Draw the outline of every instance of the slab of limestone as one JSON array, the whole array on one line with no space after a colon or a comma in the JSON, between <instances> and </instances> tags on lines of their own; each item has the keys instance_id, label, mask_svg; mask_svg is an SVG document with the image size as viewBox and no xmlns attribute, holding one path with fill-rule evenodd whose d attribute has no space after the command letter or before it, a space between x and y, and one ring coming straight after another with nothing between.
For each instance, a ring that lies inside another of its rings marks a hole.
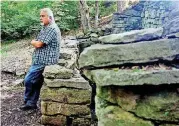
<instances>
[{"instance_id":1,"label":"slab of limestone","mask_svg":"<svg viewBox=\"0 0 179 126\"><path fill-rule=\"evenodd\" d=\"M169 14L168 21L163 24L164 32L163 31L163 36L168 35L179 32L179 8L178 7L179 5L177 5L179 3L176 3L177 6L175 6L177 7L173 9Z\"/></svg>"},{"instance_id":2,"label":"slab of limestone","mask_svg":"<svg viewBox=\"0 0 179 126\"><path fill-rule=\"evenodd\" d=\"M61 66L57 65L49 65L51 66L46 66L43 74L45 78L49 78L54 79L54 78L61 79L67 79L72 78L73 74L73 70L65 68Z\"/></svg>"},{"instance_id":3,"label":"slab of limestone","mask_svg":"<svg viewBox=\"0 0 179 126\"><path fill-rule=\"evenodd\" d=\"M62 66L68 69L73 69L77 66L75 66L76 62L76 59L74 58L69 60L61 59L59 60L58 63L59 66Z\"/></svg>"},{"instance_id":4,"label":"slab of limestone","mask_svg":"<svg viewBox=\"0 0 179 126\"><path fill-rule=\"evenodd\" d=\"M42 100L47 101L52 101L62 103L78 104L82 103L85 104L90 103L90 101L91 91L89 90L81 90L77 89L61 88L51 88L45 87L47 88L43 88L41 92L41 96L40 96Z\"/></svg>"},{"instance_id":5,"label":"slab of limestone","mask_svg":"<svg viewBox=\"0 0 179 126\"><path fill-rule=\"evenodd\" d=\"M67 48L61 48L60 51L60 59L70 60L71 59L73 55L77 55L77 49L75 49L69 48L71 49Z\"/></svg>"},{"instance_id":6,"label":"slab of limestone","mask_svg":"<svg viewBox=\"0 0 179 126\"><path fill-rule=\"evenodd\" d=\"M97 92L97 97L99 97L100 98L102 103L104 104L107 102L108 106L112 104L119 107L125 111L130 113L131 112L138 116L139 117L144 119L162 121L160 122L169 121L175 123L179 123L179 109L178 111L179 103L179 95L177 91L177 86L179 89L179 84L177 85L172 85L146 86L138 86L124 87L114 86L98 87Z\"/></svg>"},{"instance_id":7,"label":"slab of limestone","mask_svg":"<svg viewBox=\"0 0 179 126\"><path fill-rule=\"evenodd\" d=\"M49 87L54 87L58 88L63 87L71 88L86 89L90 89L90 84L89 86L88 80L87 82L84 78L80 77L82 78L78 78L64 79L45 79L44 81L47 85Z\"/></svg>"},{"instance_id":8,"label":"slab of limestone","mask_svg":"<svg viewBox=\"0 0 179 126\"><path fill-rule=\"evenodd\" d=\"M51 125L60 126L65 126L67 121L69 121L66 116L61 115L57 115L53 116L42 115L41 118L41 123L47 125L47 124ZM77 126L80 124L80 126L90 126L91 122L91 119L89 118L84 118L74 117L70 117L71 120L72 118L72 125Z\"/></svg>"},{"instance_id":9,"label":"slab of limestone","mask_svg":"<svg viewBox=\"0 0 179 126\"><path fill-rule=\"evenodd\" d=\"M105 103L101 98L97 97L96 98L96 113L98 117L98 125L101 126L154 126L154 125L151 121L145 120L136 116L133 114L126 111L122 109L118 106L114 105L108 105L106 101Z\"/></svg>"},{"instance_id":10,"label":"slab of limestone","mask_svg":"<svg viewBox=\"0 0 179 126\"><path fill-rule=\"evenodd\" d=\"M93 45L87 48L81 53L78 61L79 65L79 68L102 67L116 65L121 65L127 63L143 63L157 61L160 59L169 60L169 61L174 59L175 55L179 54L179 39L177 38L175 39L162 39L151 41L145 41L137 43L126 44L118 45L114 45L110 44L104 45L99 44Z\"/></svg>"},{"instance_id":11,"label":"slab of limestone","mask_svg":"<svg viewBox=\"0 0 179 126\"><path fill-rule=\"evenodd\" d=\"M46 124L53 125L62 126L66 125L67 119L66 121L66 116L62 115L51 116L43 115L41 117L41 124L43 124L48 125Z\"/></svg>"},{"instance_id":12,"label":"slab of limestone","mask_svg":"<svg viewBox=\"0 0 179 126\"><path fill-rule=\"evenodd\" d=\"M118 34L112 34L105 36L99 37L99 41L104 44L111 43L115 44L120 43L136 42L141 41L146 41L160 38L161 37L163 32L163 28L150 28L146 29L138 30L133 30L131 31Z\"/></svg>"},{"instance_id":13,"label":"slab of limestone","mask_svg":"<svg viewBox=\"0 0 179 126\"><path fill-rule=\"evenodd\" d=\"M90 108L87 107L87 105L83 105L69 104L65 104L56 102L52 102L42 101L41 104L41 111L43 115L63 115L67 116L76 115L89 115L90 113Z\"/></svg>"},{"instance_id":14,"label":"slab of limestone","mask_svg":"<svg viewBox=\"0 0 179 126\"><path fill-rule=\"evenodd\" d=\"M58 61L58 65L61 66L66 66L67 64L67 60L63 59L61 59Z\"/></svg>"},{"instance_id":15,"label":"slab of limestone","mask_svg":"<svg viewBox=\"0 0 179 126\"><path fill-rule=\"evenodd\" d=\"M179 32L175 33L167 35L168 38L179 38Z\"/></svg>"},{"instance_id":16,"label":"slab of limestone","mask_svg":"<svg viewBox=\"0 0 179 126\"><path fill-rule=\"evenodd\" d=\"M84 75L89 79L96 83L97 86L105 86L116 85L120 86L133 85L146 85L144 84L151 85L170 84L179 84L179 69L169 70L151 70L147 71L143 70L129 70L111 69L99 69L97 70L86 70L84 71Z\"/></svg>"},{"instance_id":17,"label":"slab of limestone","mask_svg":"<svg viewBox=\"0 0 179 126\"><path fill-rule=\"evenodd\" d=\"M89 118L82 118L74 117L73 120L73 125L76 126L80 125L83 126L90 126L91 124L91 119Z\"/></svg>"}]
</instances>

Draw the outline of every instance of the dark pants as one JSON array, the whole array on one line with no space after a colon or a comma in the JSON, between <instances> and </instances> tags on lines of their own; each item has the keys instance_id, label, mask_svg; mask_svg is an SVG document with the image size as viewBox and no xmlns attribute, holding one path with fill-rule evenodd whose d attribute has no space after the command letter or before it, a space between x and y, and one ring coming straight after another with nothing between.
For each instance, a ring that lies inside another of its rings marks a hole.
<instances>
[{"instance_id":1,"label":"dark pants","mask_svg":"<svg viewBox=\"0 0 179 126\"><path fill-rule=\"evenodd\" d=\"M24 80L25 86L24 101L25 101L27 105L34 106L36 106L38 100L40 95L40 91L44 81L44 78L42 74L44 70L45 66L43 65L32 65L29 69L28 73L26 75Z\"/></svg>"}]
</instances>

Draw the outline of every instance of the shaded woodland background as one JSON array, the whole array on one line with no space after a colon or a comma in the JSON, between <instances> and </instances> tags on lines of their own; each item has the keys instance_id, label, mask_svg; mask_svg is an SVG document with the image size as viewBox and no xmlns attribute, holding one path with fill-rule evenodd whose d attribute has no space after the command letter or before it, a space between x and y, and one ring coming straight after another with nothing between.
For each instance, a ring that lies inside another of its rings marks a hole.
<instances>
[{"instance_id":1,"label":"shaded woodland background","mask_svg":"<svg viewBox=\"0 0 179 126\"><path fill-rule=\"evenodd\" d=\"M100 22L106 17L110 16L111 17L114 12L121 12L126 8L138 2L138 0L115 1L82 1L84 0L76 1L65 1L61 0L63 1L2 1L1 4L1 34L2 40L5 40L20 39L30 35L30 36L37 33L40 29L41 27L39 21L39 12L41 8L48 7L52 9L54 13L54 15L56 22L61 29L62 33L67 33L70 31L76 31L81 30L84 32L100 26Z\"/></svg>"}]
</instances>

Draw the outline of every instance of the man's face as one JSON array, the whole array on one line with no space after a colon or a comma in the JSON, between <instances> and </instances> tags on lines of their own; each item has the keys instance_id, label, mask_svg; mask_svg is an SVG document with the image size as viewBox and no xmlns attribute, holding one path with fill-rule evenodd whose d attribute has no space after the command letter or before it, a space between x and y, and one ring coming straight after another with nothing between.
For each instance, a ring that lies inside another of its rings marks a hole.
<instances>
[{"instance_id":1,"label":"man's face","mask_svg":"<svg viewBox=\"0 0 179 126\"><path fill-rule=\"evenodd\" d=\"M40 13L40 18L41 24L45 26L49 24L50 22L50 21L49 17L46 12L42 11Z\"/></svg>"}]
</instances>

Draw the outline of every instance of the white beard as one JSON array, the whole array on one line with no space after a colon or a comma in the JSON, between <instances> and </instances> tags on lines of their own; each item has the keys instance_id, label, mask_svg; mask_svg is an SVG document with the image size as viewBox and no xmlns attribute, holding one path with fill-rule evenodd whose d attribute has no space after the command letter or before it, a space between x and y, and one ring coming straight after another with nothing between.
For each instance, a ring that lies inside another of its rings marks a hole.
<instances>
[{"instance_id":1,"label":"white beard","mask_svg":"<svg viewBox=\"0 0 179 126\"><path fill-rule=\"evenodd\" d=\"M40 25L44 26L44 23L40 23Z\"/></svg>"}]
</instances>

